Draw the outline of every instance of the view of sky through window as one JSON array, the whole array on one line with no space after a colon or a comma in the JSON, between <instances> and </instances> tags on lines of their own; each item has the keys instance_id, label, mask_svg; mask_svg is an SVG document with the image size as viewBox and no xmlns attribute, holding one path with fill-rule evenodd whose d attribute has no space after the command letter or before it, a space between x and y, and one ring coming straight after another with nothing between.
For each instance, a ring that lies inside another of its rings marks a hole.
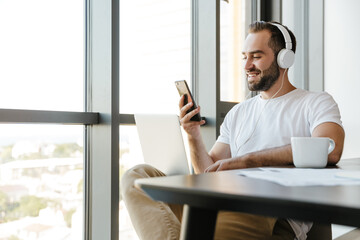
<instances>
[{"instance_id":1,"label":"view of sky through window","mask_svg":"<svg viewBox=\"0 0 360 240\"><path fill-rule=\"evenodd\" d=\"M57 239L68 240L82 239L83 225L83 126L30 124L0 124L0 239L23 240ZM9 109L83 111L84 59L84 1L76 0L57 1L53 0L0 0L0 108Z\"/></svg>"},{"instance_id":2,"label":"view of sky through window","mask_svg":"<svg viewBox=\"0 0 360 240\"><path fill-rule=\"evenodd\" d=\"M175 80L186 80L191 87L191 17L190 7L191 1L165 0L150 1L146 0L120 0L120 7L120 114L149 113L178 114L178 107L179 95L175 86ZM135 126L120 125L120 175L132 166L143 162L143 157L137 131ZM121 200L120 205L120 239L138 240L134 231L125 206Z\"/></svg>"}]
</instances>

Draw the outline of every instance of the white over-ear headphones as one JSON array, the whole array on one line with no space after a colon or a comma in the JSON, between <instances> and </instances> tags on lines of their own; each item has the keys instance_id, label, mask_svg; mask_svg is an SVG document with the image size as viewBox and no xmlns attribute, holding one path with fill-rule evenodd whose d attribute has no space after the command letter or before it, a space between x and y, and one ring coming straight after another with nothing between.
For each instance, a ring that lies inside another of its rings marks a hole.
<instances>
[{"instance_id":1,"label":"white over-ear headphones","mask_svg":"<svg viewBox=\"0 0 360 240\"><path fill-rule=\"evenodd\" d=\"M289 33L284 26L281 25L276 23L269 23L277 27L281 32L284 38L285 42L285 48L281 49L278 54L277 57L277 62L279 67L281 68L285 68L285 69L290 67L293 65L295 58L295 54L292 50L292 43L291 38Z\"/></svg>"}]
</instances>

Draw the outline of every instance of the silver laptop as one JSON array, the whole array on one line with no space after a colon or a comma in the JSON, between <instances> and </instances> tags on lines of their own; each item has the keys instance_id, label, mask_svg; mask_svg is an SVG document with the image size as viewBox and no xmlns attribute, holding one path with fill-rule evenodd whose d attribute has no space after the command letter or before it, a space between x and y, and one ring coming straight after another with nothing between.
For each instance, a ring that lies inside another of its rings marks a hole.
<instances>
[{"instance_id":1,"label":"silver laptop","mask_svg":"<svg viewBox=\"0 0 360 240\"><path fill-rule=\"evenodd\" d=\"M135 114L135 119L139 137L145 163L146 163L162 171L167 175L177 175L190 174L191 170L190 165L185 148L180 125L179 118L176 114Z\"/></svg>"}]
</instances>

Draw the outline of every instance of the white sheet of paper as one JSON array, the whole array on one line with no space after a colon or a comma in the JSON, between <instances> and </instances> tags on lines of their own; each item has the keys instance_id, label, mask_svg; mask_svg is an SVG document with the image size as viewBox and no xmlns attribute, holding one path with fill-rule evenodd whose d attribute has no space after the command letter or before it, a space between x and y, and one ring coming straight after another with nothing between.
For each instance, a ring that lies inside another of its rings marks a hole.
<instances>
[{"instance_id":1,"label":"white sheet of paper","mask_svg":"<svg viewBox=\"0 0 360 240\"><path fill-rule=\"evenodd\" d=\"M239 170L238 174L243 176L265 180L271 181L285 186L324 186L347 185L360 185L360 171L350 171L339 169L319 169L297 168L256 168L250 169Z\"/></svg>"}]
</instances>

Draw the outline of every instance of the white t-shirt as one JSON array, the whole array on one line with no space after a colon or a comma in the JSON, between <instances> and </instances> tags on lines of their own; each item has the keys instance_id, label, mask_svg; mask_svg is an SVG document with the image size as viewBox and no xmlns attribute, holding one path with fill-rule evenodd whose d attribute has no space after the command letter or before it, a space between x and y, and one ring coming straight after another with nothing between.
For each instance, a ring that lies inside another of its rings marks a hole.
<instances>
[{"instance_id":1,"label":"white t-shirt","mask_svg":"<svg viewBox=\"0 0 360 240\"><path fill-rule=\"evenodd\" d=\"M216 141L225 143L230 145L231 153L231 157L241 156L248 153L291 144L290 137L306 137L310 136L315 128L322 123L329 122L333 122L342 126L340 114L337 104L331 96L326 92L316 93L300 89L296 89L284 95L270 100L261 99L261 94L236 105L232 108L226 116L220 130L220 135ZM310 229L312 223L305 223L288 219L298 239L306 239L306 234Z\"/></svg>"}]
</instances>

